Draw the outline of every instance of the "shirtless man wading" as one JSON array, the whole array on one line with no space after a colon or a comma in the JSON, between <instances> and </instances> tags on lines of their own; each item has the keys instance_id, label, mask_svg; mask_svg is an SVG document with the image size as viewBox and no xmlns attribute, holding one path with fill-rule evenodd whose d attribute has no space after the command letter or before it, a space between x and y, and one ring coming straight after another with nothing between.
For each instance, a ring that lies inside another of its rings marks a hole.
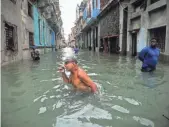
<instances>
[{"instance_id":1,"label":"shirtless man wading","mask_svg":"<svg viewBox=\"0 0 169 127\"><path fill-rule=\"evenodd\" d=\"M59 68L59 72L63 73L62 74L62 77L64 81L65 82L73 85L76 90L87 92L91 92L95 93L97 91L97 87L96 85L90 78L83 69L80 68L77 64L77 63L76 59L70 58L72 59L67 59L64 64L64 68L63 66ZM68 78L65 73L65 69L71 73L70 77Z\"/></svg>"}]
</instances>

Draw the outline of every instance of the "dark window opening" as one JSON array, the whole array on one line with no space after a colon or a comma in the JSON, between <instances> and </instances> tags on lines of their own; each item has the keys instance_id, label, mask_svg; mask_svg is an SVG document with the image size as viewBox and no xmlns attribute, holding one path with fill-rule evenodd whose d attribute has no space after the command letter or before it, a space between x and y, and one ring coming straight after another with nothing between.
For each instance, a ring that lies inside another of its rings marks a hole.
<instances>
[{"instance_id":1,"label":"dark window opening","mask_svg":"<svg viewBox=\"0 0 169 127\"><path fill-rule=\"evenodd\" d=\"M17 47L16 46L18 45L14 44L18 42L17 41L15 37L16 34L17 36L16 26L12 25L10 25L7 23L5 23L5 34L6 40L5 38L6 50L8 50L15 51Z\"/></svg>"},{"instance_id":2,"label":"dark window opening","mask_svg":"<svg viewBox=\"0 0 169 127\"><path fill-rule=\"evenodd\" d=\"M34 37L33 33L29 32L29 44L30 46L34 46Z\"/></svg>"},{"instance_id":3,"label":"dark window opening","mask_svg":"<svg viewBox=\"0 0 169 127\"><path fill-rule=\"evenodd\" d=\"M133 3L134 12L138 12L142 10L140 9L144 9L145 11L147 4L147 0L137 0L137 1Z\"/></svg>"},{"instance_id":4,"label":"dark window opening","mask_svg":"<svg viewBox=\"0 0 169 127\"><path fill-rule=\"evenodd\" d=\"M151 4L155 3L161 0L151 0Z\"/></svg>"},{"instance_id":5,"label":"dark window opening","mask_svg":"<svg viewBox=\"0 0 169 127\"><path fill-rule=\"evenodd\" d=\"M9 0L12 2L15 4L16 4L17 0Z\"/></svg>"},{"instance_id":6,"label":"dark window opening","mask_svg":"<svg viewBox=\"0 0 169 127\"><path fill-rule=\"evenodd\" d=\"M31 3L28 2L28 14L33 20L33 9Z\"/></svg>"},{"instance_id":7,"label":"dark window opening","mask_svg":"<svg viewBox=\"0 0 169 127\"><path fill-rule=\"evenodd\" d=\"M158 49L159 47L161 52L165 52L165 48L166 34L166 27L161 27L159 28L151 29L150 32L150 37L152 38L156 38L157 40L158 45L157 43L157 45Z\"/></svg>"}]
</instances>

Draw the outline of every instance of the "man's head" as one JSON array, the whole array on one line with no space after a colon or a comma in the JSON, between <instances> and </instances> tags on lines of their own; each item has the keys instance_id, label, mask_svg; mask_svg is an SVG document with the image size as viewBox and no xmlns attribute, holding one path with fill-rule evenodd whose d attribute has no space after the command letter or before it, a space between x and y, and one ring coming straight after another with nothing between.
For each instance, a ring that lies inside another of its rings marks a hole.
<instances>
[{"instance_id":1,"label":"man's head","mask_svg":"<svg viewBox=\"0 0 169 127\"><path fill-rule=\"evenodd\" d=\"M157 39L153 38L151 40L151 44L149 45L153 48L156 48L157 44Z\"/></svg>"},{"instance_id":2,"label":"man's head","mask_svg":"<svg viewBox=\"0 0 169 127\"><path fill-rule=\"evenodd\" d=\"M64 63L64 65L66 69L66 70L70 71L74 70L77 66L77 60L73 58L68 58L70 59L66 59Z\"/></svg>"}]
</instances>

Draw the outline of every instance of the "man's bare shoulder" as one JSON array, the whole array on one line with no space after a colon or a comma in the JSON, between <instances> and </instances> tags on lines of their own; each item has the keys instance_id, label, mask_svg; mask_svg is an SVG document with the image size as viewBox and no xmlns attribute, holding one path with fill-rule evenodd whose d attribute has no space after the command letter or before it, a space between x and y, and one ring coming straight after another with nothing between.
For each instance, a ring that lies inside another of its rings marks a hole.
<instances>
[{"instance_id":1,"label":"man's bare shoulder","mask_svg":"<svg viewBox=\"0 0 169 127\"><path fill-rule=\"evenodd\" d=\"M78 71L78 76L81 76L79 77L83 76L87 76L87 73L81 68L79 68Z\"/></svg>"}]
</instances>

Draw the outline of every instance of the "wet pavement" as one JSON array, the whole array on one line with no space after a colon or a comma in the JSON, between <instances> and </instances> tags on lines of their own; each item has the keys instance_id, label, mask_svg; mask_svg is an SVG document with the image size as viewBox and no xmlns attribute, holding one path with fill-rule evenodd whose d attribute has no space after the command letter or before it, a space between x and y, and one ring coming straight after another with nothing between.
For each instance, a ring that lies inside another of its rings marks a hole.
<instances>
[{"instance_id":1,"label":"wet pavement","mask_svg":"<svg viewBox=\"0 0 169 127\"><path fill-rule=\"evenodd\" d=\"M64 83L63 82L60 75L56 70L61 62L61 52L54 52L46 54L42 56L40 62L34 62L30 60L25 60L5 66L1 68L2 74L2 117L2 127L169 127L169 121L161 115L169 116L169 66L161 63L157 66L157 70L153 73L144 73L140 72L141 62L129 57L114 55L93 53L93 52L80 51L79 55L77 57L80 66L85 69L88 74L98 86L99 91L96 95L77 92L74 92L72 86Z\"/></svg>"}]
</instances>

